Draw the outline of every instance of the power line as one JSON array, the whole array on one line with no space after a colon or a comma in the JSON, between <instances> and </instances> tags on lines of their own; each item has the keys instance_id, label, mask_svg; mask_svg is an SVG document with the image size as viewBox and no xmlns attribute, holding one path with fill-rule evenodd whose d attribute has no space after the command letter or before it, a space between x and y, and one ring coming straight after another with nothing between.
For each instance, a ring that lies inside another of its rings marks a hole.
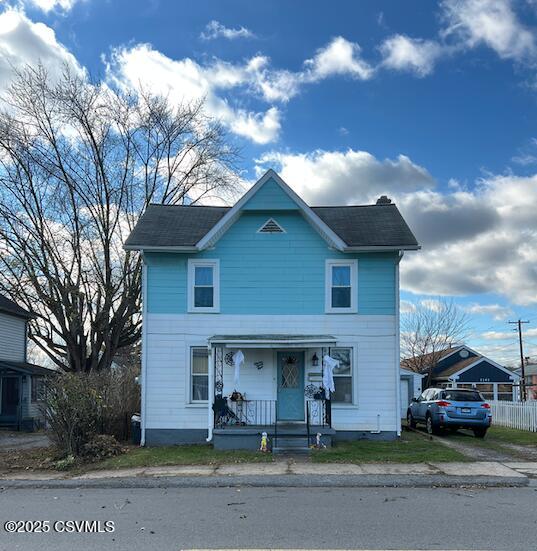
<instances>
[{"instance_id":1,"label":"power line","mask_svg":"<svg viewBox=\"0 0 537 551\"><path fill-rule=\"evenodd\" d=\"M516 324L517 328L513 331L518 331L519 341L519 345L521 365L521 377L522 375L521 384L522 395L521 397L524 402L526 399L525 372L525 363L523 351L522 328L522 324L528 324L530 321L523 321L519 319L516 321L509 321L508 324Z\"/></svg>"}]
</instances>

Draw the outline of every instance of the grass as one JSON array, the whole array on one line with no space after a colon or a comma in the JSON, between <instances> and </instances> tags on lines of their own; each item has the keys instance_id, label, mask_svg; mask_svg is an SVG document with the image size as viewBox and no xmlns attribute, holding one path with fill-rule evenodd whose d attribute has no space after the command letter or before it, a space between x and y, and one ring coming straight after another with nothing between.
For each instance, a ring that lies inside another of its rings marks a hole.
<instances>
[{"instance_id":1,"label":"grass","mask_svg":"<svg viewBox=\"0 0 537 551\"><path fill-rule=\"evenodd\" d=\"M493 425L487 433L485 440L494 441L511 444L522 445L530 445L537 446L537 433L521 430L513 429L505 427L495 426Z\"/></svg>"},{"instance_id":2,"label":"grass","mask_svg":"<svg viewBox=\"0 0 537 551\"><path fill-rule=\"evenodd\" d=\"M465 444L498 451L509 455L518 456L515 450L508 445L514 445L526 448L531 452L537 451L537 434L531 432L492 425L484 439L475 438L471 432L467 431L458 431L447 436L447 438L455 440Z\"/></svg>"},{"instance_id":3,"label":"grass","mask_svg":"<svg viewBox=\"0 0 537 551\"><path fill-rule=\"evenodd\" d=\"M126 453L91 465L90 469L117 469L155 466L186 465L215 465L227 463L262 462L272 462L272 455L254 451L236 450L214 450L210 445L182 445L177 446L149 447L145 448L133 447L127 449Z\"/></svg>"},{"instance_id":4,"label":"grass","mask_svg":"<svg viewBox=\"0 0 537 551\"><path fill-rule=\"evenodd\" d=\"M432 441L416 433L404 431L400 439L396 441L369 441L365 440L339 443L332 448L313 452L311 457L313 462L324 463L334 462L355 463L387 462L396 463L442 462L459 461L469 461L468 457L437 442Z\"/></svg>"}]
</instances>

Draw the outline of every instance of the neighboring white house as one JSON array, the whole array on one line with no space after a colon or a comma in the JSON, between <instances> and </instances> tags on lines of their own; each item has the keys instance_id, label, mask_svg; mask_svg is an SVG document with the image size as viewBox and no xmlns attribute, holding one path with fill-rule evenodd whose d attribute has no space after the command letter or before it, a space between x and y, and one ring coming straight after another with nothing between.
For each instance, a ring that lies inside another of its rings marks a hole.
<instances>
[{"instance_id":1,"label":"neighboring white house","mask_svg":"<svg viewBox=\"0 0 537 551\"><path fill-rule=\"evenodd\" d=\"M125 243L125 249L141 251L143 259L142 442L149 445L213 441L217 448L257 448L262 430L283 447L284 436L302 438L311 432L321 432L328 445L332 439L395 438L401 431L399 349L399 266L404 250L417 250L419 245L394 204L385 197L368 206L310 207L273 171L268 171L233 207L150 205ZM326 398L327 377L331 358L338 362L333 369L334 391Z\"/></svg>"},{"instance_id":2,"label":"neighboring white house","mask_svg":"<svg viewBox=\"0 0 537 551\"><path fill-rule=\"evenodd\" d=\"M0 426L20 430L32 430L42 422L42 416L39 409L43 376L50 374L50 370L27 362L27 324L32 314L4 296L0 295Z\"/></svg>"},{"instance_id":3,"label":"neighboring white house","mask_svg":"<svg viewBox=\"0 0 537 551\"><path fill-rule=\"evenodd\" d=\"M407 410L412 398L416 398L422 393L422 379L426 376L406 368L401 367L400 370L401 398L401 418L406 420Z\"/></svg>"}]
</instances>

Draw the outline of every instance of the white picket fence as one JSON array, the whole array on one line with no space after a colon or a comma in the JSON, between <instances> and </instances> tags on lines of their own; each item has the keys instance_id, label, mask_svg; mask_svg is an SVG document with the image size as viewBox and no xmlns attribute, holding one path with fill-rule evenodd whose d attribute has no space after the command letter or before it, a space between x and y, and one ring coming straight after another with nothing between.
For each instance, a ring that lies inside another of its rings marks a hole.
<instances>
[{"instance_id":1,"label":"white picket fence","mask_svg":"<svg viewBox=\"0 0 537 551\"><path fill-rule=\"evenodd\" d=\"M490 401L492 414L492 421L493 425L497 425L534 432L537 432L537 401L516 402L492 400Z\"/></svg>"}]
</instances>

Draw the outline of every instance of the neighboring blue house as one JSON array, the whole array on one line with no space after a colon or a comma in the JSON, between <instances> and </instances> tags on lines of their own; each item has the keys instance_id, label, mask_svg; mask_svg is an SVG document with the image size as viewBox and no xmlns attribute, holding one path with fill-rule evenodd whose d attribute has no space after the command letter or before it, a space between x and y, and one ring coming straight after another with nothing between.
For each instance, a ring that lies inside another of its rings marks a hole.
<instances>
[{"instance_id":1,"label":"neighboring blue house","mask_svg":"<svg viewBox=\"0 0 537 551\"><path fill-rule=\"evenodd\" d=\"M397 208L385 196L369 206L310 207L271 169L232 207L150 205L125 243L125 249L142 251L143 261L142 422L142 443L149 445L213 441L217 448L258 447L261 432L266 431L276 447L306 446L305 436L321 432L323 441L330 445L332 438L393 438L400 434L399 307L399 263L405 251L420 248ZM322 359L327 356L340 362L333 372L335 390L327 401L321 391L322 379L329 371Z\"/></svg>"},{"instance_id":2,"label":"neighboring blue house","mask_svg":"<svg viewBox=\"0 0 537 551\"><path fill-rule=\"evenodd\" d=\"M510 401L519 399L520 376L515 372L484 356L466 345L450 347L434 354L428 354L424 361L419 363L425 367L421 370L426 383L426 376L432 366L432 380L430 386L439 387L462 388L474 388L481 392L487 400L503 400ZM402 367L408 367L413 361L408 359L401 362Z\"/></svg>"}]
</instances>

